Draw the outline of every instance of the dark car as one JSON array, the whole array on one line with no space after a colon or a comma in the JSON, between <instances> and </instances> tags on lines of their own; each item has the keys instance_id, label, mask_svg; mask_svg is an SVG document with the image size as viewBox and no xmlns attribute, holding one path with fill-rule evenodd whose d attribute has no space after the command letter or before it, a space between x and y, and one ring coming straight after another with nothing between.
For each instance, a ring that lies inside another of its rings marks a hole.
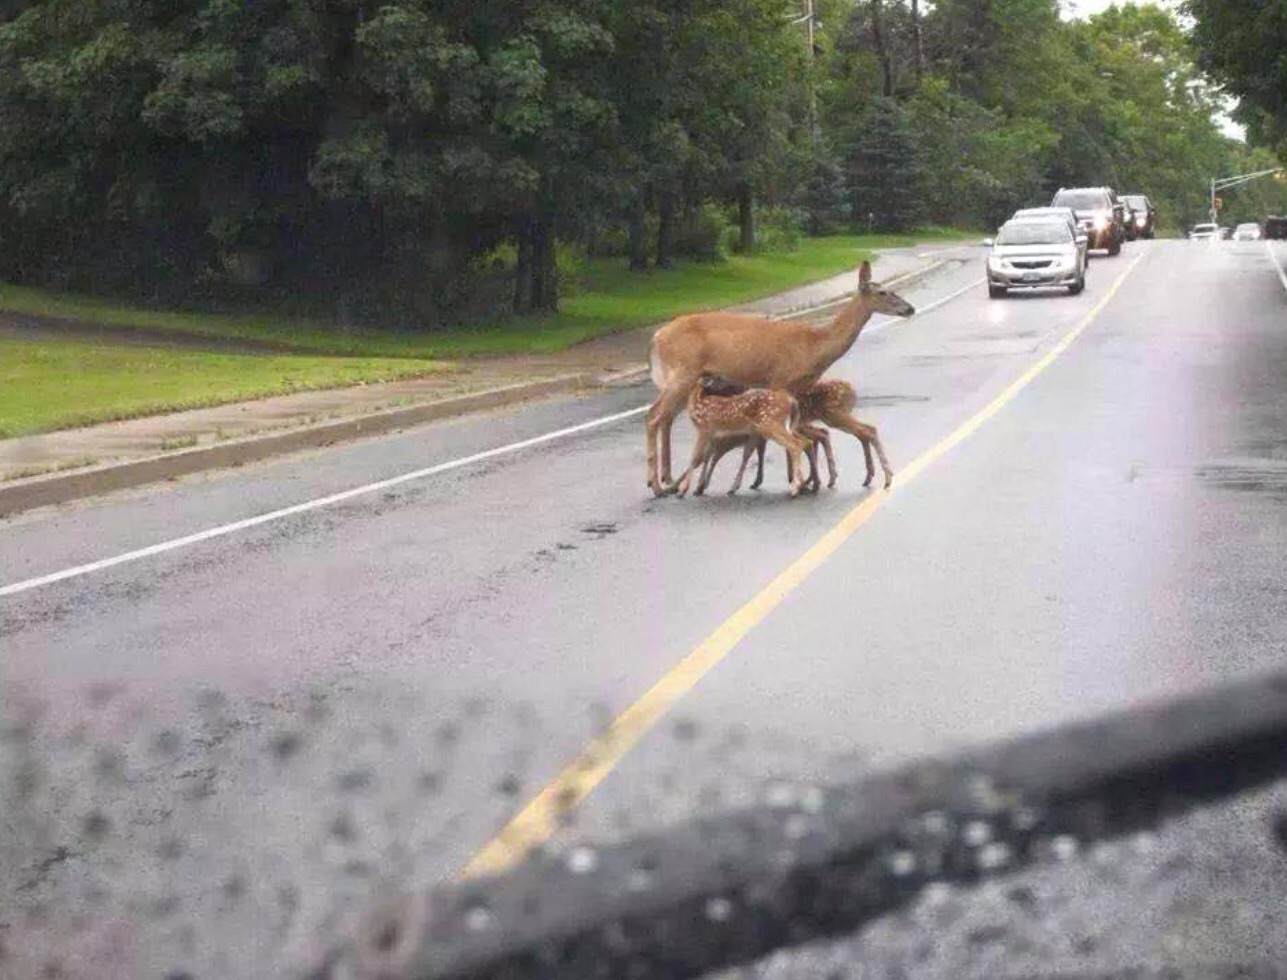
<instances>
[{"instance_id":1,"label":"dark car","mask_svg":"<svg viewBox=\"0 0 1287 980\"><path fill-rule=\"evenodd\" d=\"M1147 196L1140 194L1126 194L1121 197L1122 201L1130 208L1132 215L1127 230L1129 239L1141 238L1150 239L1155 237L1157 215L1156 210Z\"/></svg>"},{"instance_id":2,"label":"dark car","mask_svg":"<svg viewBox=\"0 0 1287 980\"><path fill-rule=\"evenodd\" d=\"M1054 197L1051 206L1071 208L1076 216L1081 230L1088 236L1090 249L1106 249L1109 255L1118 255L1126 238L1125 223L1125 208L1109 187L1087 187L1083 188L1061 188Z\"/></svg>"}]
</instances>

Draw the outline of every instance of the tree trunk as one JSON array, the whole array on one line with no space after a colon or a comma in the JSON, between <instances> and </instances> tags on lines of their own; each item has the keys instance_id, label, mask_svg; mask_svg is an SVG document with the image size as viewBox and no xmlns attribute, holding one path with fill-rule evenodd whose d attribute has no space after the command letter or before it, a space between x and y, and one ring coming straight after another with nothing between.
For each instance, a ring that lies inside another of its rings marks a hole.
<instances>
[{"instance_id":1,"label":"tree trunk","mask_svg":"<svg viewBox=\"0 0 1287 980\"><path fill-rule=\"evenodd\" d=\"M524 219L518 223L516 234L517 250L517 260L514 281L513 312L519 316L530 311L532 307L532 234L530 221Z\"/></svg>"},{"instance_id":2,"label":"tree trunk","mask_svg":"<svg viewBox=\"0 0 1287 980\"><path fill-rule=\"evenodd\" d=\"M882 94L886 97L891 97L893 93L893 78L892 67L885 41L883 26L883 0L871 0L872 21L871 26L873 44L882 69L883 89Z\"/></svg>"},{"instance_id":3,"label":"tree trunk","mask_svg":"<svg viewBox=\"0 0 1287 980\"><path fill-rule=\"evenodd\" d=\"M555 238L552 224L547 217L541 217L534 220L532 239L532 284L531 307L532 312L558 312L558 294L557 271L555 259Z\"/></svg>"},{"instance_id":4,"label":"tree trunk","mask_svg":"<svg viewBox=\"0 0 1287 980\"><path fill-rule=\"evenodd\" d=\"M655 264L658 268L669 269L673 263L675 202L673 193L667 191L660 194L658 204L658 215L659 219L657 249Z\"/></svg>"},{"instance_id":5,"label":"tree trunk","mask_svg":"<svg viewBox=\"0 0 1287 980\"><path fill-rule=\"evenodd\" d=\"M740 250L744 253L753 252L756 246L753 192L748 182L742 182L738 184L737 193L738 212L740 235Z\"/></svg>"},{"instance_id":6,"label":"tree trunk","mask_svg":"<svg viewBox=\"0 0 1287 980\"><path fill-rule=\"evenodd\" d=\"M645 206L642 196L631 206L628 216L628 243L629 267L631 271L639 272L646 271L648 265L646 247L646 213Z\"/></svg>"},{"instance_id":7,"label":"tree trunk","mask_svg":"<svg viewBox=\"0 0 1287 980\"><path fill-rule=\"evenodd\" d=\"M913 55L914 77L919 87L922 76L924 56L919 0L910 0L910 5L913 35Z\"/></svg>"}]
</instances>

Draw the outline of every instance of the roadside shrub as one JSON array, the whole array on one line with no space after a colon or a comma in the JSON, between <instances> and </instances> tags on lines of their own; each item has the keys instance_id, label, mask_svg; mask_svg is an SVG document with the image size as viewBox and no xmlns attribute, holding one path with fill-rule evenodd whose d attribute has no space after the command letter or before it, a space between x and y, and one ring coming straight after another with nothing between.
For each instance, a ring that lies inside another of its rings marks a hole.
<instances>
[{"instance_id":1,"label":"roadside shrub","mask_svg":"<svg viewBox=\"0 0 1287 980\"><path fill-rule=\"evenodd\" d=\"M585 270L586 256L585 250L576 243L558 242L555 249L555 265L560 296L567 297L577 295L581 289Z\"/></svg>"},{"instance_id":2,"label":"roadside shrub","mask_svg":"<svg viewBox=\"0 0 1287 980\"><path fill-rule=\"evenodd\" d=\"M728 240L730 231L734 231L723 209L708 201L699 207L689 210L680 216L675 232L674 250L676 254L690 257L700 261L717 262L725 261L729 256Z\"/></svg>"},{"instance_id":3,"label":"roadside shrub","mask_svg":"<svg viewBox=\"0 0 1287 980\"><path fill-rule=\"evenodd\" d=\"M770 206L757 211L756 226L757 250L771 252L790 252L798 249L801 237L805 234L808 218L807 214L801 209L782 206Z\"/></svg>"}]
</instances>

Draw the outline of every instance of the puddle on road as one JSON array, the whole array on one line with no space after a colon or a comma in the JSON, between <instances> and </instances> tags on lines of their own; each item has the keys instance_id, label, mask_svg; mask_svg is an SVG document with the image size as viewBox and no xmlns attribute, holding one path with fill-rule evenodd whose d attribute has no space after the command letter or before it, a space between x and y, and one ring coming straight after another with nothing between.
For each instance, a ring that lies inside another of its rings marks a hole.
<instances>
[{"instance_id":1,"label":"puddle on road","mask_svg":"<svg viewBox=\"0 0 1287 980\"><path fill-rule=\"evenodd\" d=\"M1205 464L1195 468L1195 474L1203 483L1222 489L1263 494L1278 498L1287 499L1287 461L1266 460L1256 461Z\"/></svg>"},{"instance_id":2,"label":"puddle on road","mask_svg":"<svg viewBox=\"0 0 1287 980\"><path fill-rule=\"evenodd\" d=\"M858 405L874 407L881 406L894 406L906 404L923 403L931 400L930 396L916 395L898 395L889 395L859 396Z\"/></svg>"}]
</instances>

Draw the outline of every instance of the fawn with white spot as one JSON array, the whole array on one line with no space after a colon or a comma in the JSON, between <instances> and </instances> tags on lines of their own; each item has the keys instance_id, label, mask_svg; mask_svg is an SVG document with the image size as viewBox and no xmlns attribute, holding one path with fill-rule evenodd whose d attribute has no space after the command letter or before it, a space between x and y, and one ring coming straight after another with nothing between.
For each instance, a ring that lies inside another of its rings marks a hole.
<instances>
[{"instance_id":1,"label":"fawn with white spot","mask_svg":"<svg viewBox=\"0 0 1287 980\"><path fill-rule=\"evenodd\" d=\"M800 458L808 443L798 432L799 408L796 399L784 390L753 388L731 395L715 395L719 381L703 374L689 395L687 410L697 434L697 441L688 467L678 481L677 492L680 497L686 496L695 468L703 467L698 488L704 488L709 479L709 470L713 468L714 450L721 439L731 437L752 437L776 442L785 449L792 471L790 494L794 498L799 492L801 483Z\"/></svg>"},{"instance_id":2,"label":"fawn with white spot","mask_svg":"<svg viewBox=\"0 0 1287 980\"><path fill-rule=\"evenodd\" d=\"M834 487L838 474L829 434L813 424L818 422L855 436L863 446L866 468L865 487L870 486L874 478L873 447L881 465L886 490L892 485L893 474L876 427L858 420L853 413L857 400L856 390L849 382L838 379L824 379L796 396L800 414L797 430L812 440L808 450L811 467L810 478L802 485L803 489L817 489L820 482L816 461L816 446L820 444L825 451L828 468L828 488ZM757 475L750 488L757 489L762 483L766 442L757 436L737 436L723 440L713 449L707 475L708 481L719 458L734 448L743 447L743 458L730 493L739 488L752 452L758 454Z\"/></svg>"}]
</instances>

